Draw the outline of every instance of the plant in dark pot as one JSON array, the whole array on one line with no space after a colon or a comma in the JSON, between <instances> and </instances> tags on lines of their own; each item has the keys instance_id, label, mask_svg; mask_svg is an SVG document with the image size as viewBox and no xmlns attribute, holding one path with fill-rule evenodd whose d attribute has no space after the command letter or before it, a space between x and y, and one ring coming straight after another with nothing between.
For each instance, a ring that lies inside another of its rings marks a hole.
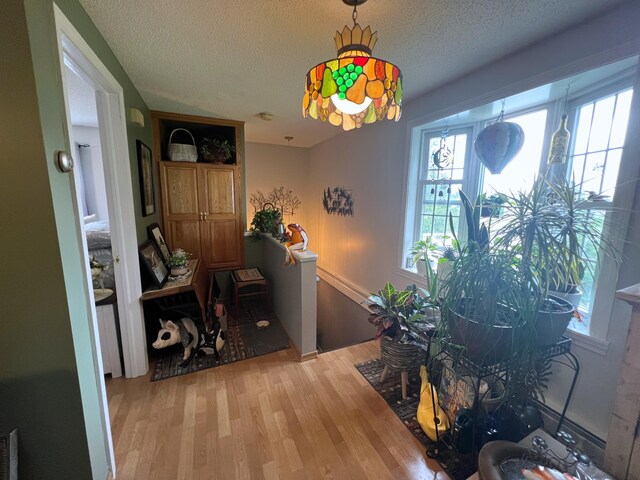
<instances>
[{"instance_id":1,"label":"plant in dark pot","mask_svg":"<svg viewBox=\"0 0 640 480\"><path fill-rule=\"evenodd\" d=\"M381 357L387 367L405 371L416 365L422 356L420 348L405 342L409 323L423 321L427 318L425 313L431 306L427 295L423 293L414 285L409 285L403 290L395 290L397 289L388 281L384 288L375 294L371 294L367 300L367 306L370 312L368 321L377 327L376 338L381 340Z\"/></svg>"},{"instance_id":2,"label":"plant in dark pot","mask_svg":"<svg viewBox=\"0 0 640 480\"><path fill-rule=\"evenodd\" d=\"M518 267L523 276L532 276L535 287L532 292L538 296L539 314L534 320L537 345L550 345L559 341L575 313L575 305L563 298L551 294L556 287L579 289L584 270L584 257L589 250L599 257L601 251L616 258L615 250L605 237L603 226L596 224L585 205L586 201L579 201L575 186L568 183L548 182L544 175L536 179L530 192L505 195L507 200L499 229L496 233L496 242L500 248L515 248L520 251Z\"/></svg>"},{"instance_id":3,"label":"plant in dark pot","mask_svg":"<svg viewBox=\"0 0 640 480\"><path fill-rule=\"evenodd\" d=\"M480 198L481 208L481 217L485 218L495 216L501 215L501 206L507 201L504 195L498 193L498 194L489 195L481 194Z\"/></svg>"},{"instance_id":4,"label":"plant in dark pot","mask_svg":"<svg viewBox=\"0 0 640 480\"><path fill-rule=\"evenodd\" d=\"M199 151L201 156L206 162L221 163L232 163L234 162L229 162L232 158L235 151L235 146L227 140L219 136L214 136L212 137L205 137L201 140Z\"/></svg>"},{"instance_id":5,"label":"plant in dark pot","mask_svg":"<svg viewBox=\"0 0 640 480\"><path fill-rule=\"evenodd\" d=\"M478 364L489 364L504 360L510 357L522 328L526 326L536 307L536 298L531 293L532 280L530 275L523 275L518 266L520 251L505 244L499 245L492 244L489 229L481 220L481 196L473 205L464 193L460 192L468 239L463 247L456 237L454 243L458 248L458 256L451 263L451 270L441 288L444 295L441 309L443 320L439 326L444 336L449 336L454 344L462 346L467 357ZM452 215L450 217L451 231L455 232Z\"/></svg>"},{"instance_id":6,"label":"plant in dark pot","mask_svg":"<svg viewBox=\"0 0 640 480\"><path fill-rule=\"evenodd\" d=\"M254 237L258 237L262 234L276 234L278 226L282 220L282 213L269 204L265 204L261 210L257 210L254 214L250 229Z\"/></svg>"},{"instance_id":7,"label":"plant in dark pot","mask_svg":"<svg viewBox=\"0 0 640 480\"><path fill-rule=\"evenodd\" d=\"M504 360L510 357L519 334L519 329L525 326L535 308L535 298L530 294L527 280L523 279L516 266L518 250L492 248L488 246L484 248L471 248L468 244L453 263L451 272L444 283L443 289L445 293L441 310L444 322L440 325L450 336L453 343L464 347L465 355L476 364L489 364Z\"/></svg>"}]
</instances>

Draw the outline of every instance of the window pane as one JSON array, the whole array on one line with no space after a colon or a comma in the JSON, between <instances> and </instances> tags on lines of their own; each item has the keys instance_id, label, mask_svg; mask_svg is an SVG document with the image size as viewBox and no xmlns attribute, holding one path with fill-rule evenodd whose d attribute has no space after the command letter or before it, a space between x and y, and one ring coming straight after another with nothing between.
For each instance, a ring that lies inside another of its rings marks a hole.
<instances>
[{"instance_id":1,"label":"window pane","mask_svg":"<svg viewBox=\"0 0 640 480\"><path fill-rule=\"evenodd\" d=\"M610 134L615 100L615 95L596 102L592 126L589 141L588 151L593 152L603 150L607 148Z\"/></svg>"},{"instance_id":2,"label":"window pane","mask_svg":"<svg viewBox=\"0 0 640 480\"><path fill-rule=\"evenodd\" d=\"M507 121L519 124L524 129L524 145L518 154L504 169L500 174L493 175L485 168L483 192L489 195L496 192L502 192L507 193L521 190L526 191L530 189L533 184L534 178L540 167L542 148L544 138L547 110L546 109L507 119Z\"/></svg>"},{"instance_id":3,"label":"window pane","mask_svg":"<svg viewBox=\"0 0 640 480\"><path fill-rule=\"evenodd\" d=\"M609 146L611 148L623 147L626 133L629 114L633 91L632 90L628 90L618 95L618 97Z\"/></svg>"},{"instance_id":4,"label":"window pane","mask_svg":"<svg viewBox=\"0 0 640 480\"><path fill-rule=\"evenodd\" d=\"M587 155L584 170L583 181L579 189L582 192L590 192L600 193L602 174L604 170L604 163L606 155L606 152L601 152L597 153L592 153Z\"/></svg>"},{"instance_id":5,"label":"window pane","mask_svg":"<svg viewBox=\"0 0 640 480\"><path fill-rule=\"evenodd\" d=\"M448 184L443 185L428 184L424 186L423 195L423 203L421 207L421 229L419 233L419 239L424 240L429 237L435 243L439 245L451 245L451 238L443 238L452 236L449 227L449 212L454 216L454 223L457 230L457 224L460 213L460 201L459 194L460 182L452 185Z\"/></svg>"},{"instance_id":6,"label":"window pane","mask_svg":"<svg viewBox=\"0 0 640 480\"><path fill-rule=\"evenodd\" d=\"M579 154L586 153L589 138L589 134L591 127L591 122L593 110L593 104L591 103L580 108L578 119L577 129L575 136L574 154Z\"/></svg>"},{"instance_id":7,"label":"window pane","mask_svg":"<svg viewBox=\"0 0 640 480\"><path fill-rule=\"evenodd\" d=\"M463 177L467 142L468 138L466 134L449 134L444 142L440 135L431 137L428 143L429 145L428 156L423 159L423 178L430 180L462 180ZM441 164L442 168L438 167L434 162L434 156L440 149L445 147L449 149L450 153L447 161Z\"/></svg>"},{"instance_id":8,"label":"window pane","mask_svg":"<svg viewBox=\"0 0 640 480\"><path fill-rule=\"evenodd\" d=\"M602 192L607 195L612 199L615 192L615 188L617 181L618 174L622 153L622 149L610 150L607 155L606 164L602 185Z\"/></svg>"}]
</instances>

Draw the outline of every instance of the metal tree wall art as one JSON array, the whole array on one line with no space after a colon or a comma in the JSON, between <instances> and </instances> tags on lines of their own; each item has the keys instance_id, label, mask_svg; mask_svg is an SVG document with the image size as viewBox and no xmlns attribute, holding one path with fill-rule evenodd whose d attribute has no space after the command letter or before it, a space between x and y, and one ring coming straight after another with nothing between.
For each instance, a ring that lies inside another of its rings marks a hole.
<instances>
[{"instance_id":1,"label":"metal tree wall art","mask_svg":"<svg viewBox=\"0 0 640 480\"><path fill-rule=\"evenodd\" d=\"M329 214L334 214L342 216L353 216L353 199L351 193L350 193L342 187L335 187L332 189L328 186L323 195L323 209Z\"/></svg>"},{"instance_id":2,"label":"metal tree wall art","mask_svg":"<svg viewBox=\"0 0 640 480\"><path fill-rule=\"evenodd\" d=\"M290 190L282 186L275 188L265 196L260 190L258 190L250 196L249 202L254 208L254 212L264 209L265 204L271 204L284 215L294 216L295 212L300 206L301 202L295 194Z\"/></svg>"}]
</instances>

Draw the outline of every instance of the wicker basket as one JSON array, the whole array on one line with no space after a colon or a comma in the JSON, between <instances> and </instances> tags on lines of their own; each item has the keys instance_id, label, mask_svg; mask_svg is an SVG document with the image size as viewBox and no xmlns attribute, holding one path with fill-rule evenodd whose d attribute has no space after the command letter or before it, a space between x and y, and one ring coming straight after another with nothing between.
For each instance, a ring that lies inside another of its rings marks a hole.
<instances>
[{"instance_id":1,"label":"wicker basket","mask_svg":"<svg viewBox=\"0 0 640 480\"><path fill-rule=\"evenodd\" d=\"M418 364L422 357L421 353L421 349L414 345L399 343L386 336L382 336L380 340L381 350L381 357L385 365L390 368L402 371L408 371Z\"/></svg>"},{"instance_id":2,"label":"wicker basket","mask_svg":"<svg viewBox=\"0 0 640 480\"><path fill-rule=\"evenodd\" d=\"M197 148L195 144L195 140L191 132L183 128L176 128L171 132L168 147L168 155L170 160L173 161L196 162L198 158ZM193 145L188 144L172 143L172 138L175 132L182 131L187 132L193 141Z\"/></svg>"}]
</instances>

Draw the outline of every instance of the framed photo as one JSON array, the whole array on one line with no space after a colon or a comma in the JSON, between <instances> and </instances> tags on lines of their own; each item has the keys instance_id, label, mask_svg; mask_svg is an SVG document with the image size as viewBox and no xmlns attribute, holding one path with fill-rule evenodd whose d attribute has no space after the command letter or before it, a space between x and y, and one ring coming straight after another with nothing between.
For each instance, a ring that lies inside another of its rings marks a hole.
<instances>
[{"instance_id":1,"label":"framed photo","mask_svg":"<svg viewBox=\"0 0 640 480\"><path fill-rule=\"evenodd\" d=\"M154 245L152 241L147 241L139 247L140 258L142 262L146 267L152 278L155 284L159 288L161 288L167 280L169 273L165 265L160 256L160 254Z\"/></svg>"},{"instance_id":2,"label":"framed photo","mask_svg":"<svg viewBox=\"0 0 640 480\"><path fill-rule=\"evenodd\" d=\"M155 213L155 201L153 175L153 163L151 151L149 147L145 145L142 141L136 139L141 192L142 210L143 217Z\"/></svg>"},{"instance_id":3,"label":"framed photo","mask_svg":"<svg viewBox=\"0 0 640 480\"><path fill-rule=\"evenodd\" d=\"M170 257L170 251L163 237L162 231L157 223L153 223L147 227L148 233L150 239L158 250L160 254L162 260L165 265L168 265L168 261Z\"/></svg>"}]
</instances>

